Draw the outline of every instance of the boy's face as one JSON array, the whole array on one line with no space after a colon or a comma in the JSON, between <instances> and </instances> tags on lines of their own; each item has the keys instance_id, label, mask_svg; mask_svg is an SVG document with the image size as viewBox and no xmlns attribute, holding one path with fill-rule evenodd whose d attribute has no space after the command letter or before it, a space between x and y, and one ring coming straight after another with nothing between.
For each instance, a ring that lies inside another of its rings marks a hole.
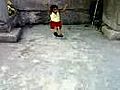
<instances>
[{"instance_id":1,"label":"boy's face","mask_svg":"<svg viewBox=\"0 0 120 90\"><path fill-rule=\"evenodd\" d=\"M53 12L57 13L55 12L58 12L58 10L59 9L55 8L54 7Z\"/></svg>"}]
</instances>

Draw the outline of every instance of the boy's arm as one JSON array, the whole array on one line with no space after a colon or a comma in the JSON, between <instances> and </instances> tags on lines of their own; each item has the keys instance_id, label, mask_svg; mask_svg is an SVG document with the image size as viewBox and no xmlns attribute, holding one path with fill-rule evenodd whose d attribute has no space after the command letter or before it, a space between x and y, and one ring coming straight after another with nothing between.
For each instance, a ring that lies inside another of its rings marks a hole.
<instances>
[{"instance_id":1,"label":"boy's arm","mask_svg":"<svg viewBox=\"0 0 120 90\"><path fill-rule=\"evenodd\" d=\"M60 12L64 12L66 9L68 5L69 4L65 4L65 5L60 11Z\"/></svg>"}]
</instances>

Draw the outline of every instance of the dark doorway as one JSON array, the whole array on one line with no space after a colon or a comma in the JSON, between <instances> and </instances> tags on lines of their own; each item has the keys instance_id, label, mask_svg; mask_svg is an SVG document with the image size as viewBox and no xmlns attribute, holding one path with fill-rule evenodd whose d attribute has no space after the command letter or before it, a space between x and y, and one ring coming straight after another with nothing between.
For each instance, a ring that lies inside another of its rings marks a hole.
<instances>
[{"instance_id":1,"label":"dark doorway","mask_svg":"<svg viewBox=\"0 0 120 90\"><path fill-rule=\"evenodd\" d=\"M93 1L91 1L90 8L89 8L89 14L90 14L90 22L92 24L93 23L93 25L95 25L99 29L101 27L101 24L102 24L102 15L103 15L103 0L93 0ZM95 13L95 10L96 10L96 13ZM97 4L98 3L98 4ZM97 5L97 6L96 5Z\"/></svg>"}]
</instances>

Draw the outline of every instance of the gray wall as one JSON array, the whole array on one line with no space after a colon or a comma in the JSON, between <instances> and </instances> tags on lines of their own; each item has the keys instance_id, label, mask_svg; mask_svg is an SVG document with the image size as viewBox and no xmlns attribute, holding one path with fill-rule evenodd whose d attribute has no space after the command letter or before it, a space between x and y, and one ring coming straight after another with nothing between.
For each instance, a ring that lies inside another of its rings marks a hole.
<instances>
[{"instance_id":1,"label":"gray wall","mask_svg":"<svg viewBox=\"0 0 120 90\"><path fill-rule=\"evenodd\" d=\"M5 0L0 0L0 20L6 22L7 22L8 18L7 7L6 9L6 4Z\"/></svg>"},{"instance_id":2,"label":"gray wall","mask_svg":"<svg viewBox=\"0 0 120 90\"><path fill-rule=\"evenodd\" d=\"M52 4L56 4L60 7L62 7L66 2L69 6L67 7L70 9L82 8L83 9L88 9L89 5L91 0L13 0L15 6L20 9L29 10L46 10L47 8L47 4L46 6L47 3Z\"/></svg>"},{"instance_id":3,"label":"gray wall","mask_svg":"<svg viewBox=\"0 0 120 90\"><path fill-rule=\"evenodd\" d=\"M47 12L43 12L49 9L48 8L46 4L49 3L50 5L52 4L56 4L60 7L58 8L62 8L66 2L68 5L66 12L62 14L62 19L65 25L66 24L76 24L89 22L89 18L88 11L90 3L91 0L13 0L14 4L17 9L24 10L41 10L37 13L39 13L39 16L35 16L36 18L36 20L32 19L31 21L31 13L30 15L30 19L29 16L30 11L28 14L28 11L26 16L26 13L22 12L23 16L21 17L27 16L27 18L29 18L31 22L42 22L40 23L48 22L48 17ZM36 14L35 12L34 14ZM32 14L33 16L33 13Z\"/></svg>"},{"instance_id":4,"label":"gray wall","mask_svg":"<svg viewBox=\"0 0 120 90\"><path fill-rule=\"evenodd\" d=\"M103 11L104 9L103 14L103 19L104 23L105 23L109 26L115 30L120 30L120 0L104 0L104 7Z\"/></svg>"}]
</instances>

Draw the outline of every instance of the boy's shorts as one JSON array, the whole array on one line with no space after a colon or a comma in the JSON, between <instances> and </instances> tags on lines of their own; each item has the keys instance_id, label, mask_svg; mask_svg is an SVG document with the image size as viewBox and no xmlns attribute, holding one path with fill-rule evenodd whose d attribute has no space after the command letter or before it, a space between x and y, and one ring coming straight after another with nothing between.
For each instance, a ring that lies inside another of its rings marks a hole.
<instances>
[{"instance_id":1,"label":"boy's shorts","mask_svg":"<svg viewBox=\"0 0 120 90\"><path fill-rule=\"evenodd\" d=\"M59 27L61 30L62 26L62 22L60 21L58 22L50 21L50 28L53 29L54 29Z\"/></svg>"}]
</instances>

